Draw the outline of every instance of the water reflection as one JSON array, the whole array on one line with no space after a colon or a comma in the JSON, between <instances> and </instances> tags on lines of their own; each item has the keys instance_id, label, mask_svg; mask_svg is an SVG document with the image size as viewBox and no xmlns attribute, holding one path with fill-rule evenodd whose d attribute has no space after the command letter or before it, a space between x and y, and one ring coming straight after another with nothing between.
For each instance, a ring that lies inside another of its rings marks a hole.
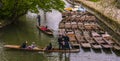
<instances>
[{"instance_id":1,"label":"water reflection","mask_svg":"<svg viewBox=\"0 0 120 61\"><path fill-rule=\"evenodd\" d=\"M98 53L102 53L101 49L93 49L93 52Z\"/></svg>"},{"instance_id":2,"label":"water reflection","mask_svg":"<svg viewBox=\"0 0 120 61\"><path fill-rule=\"evenodd\" d=\"M53 53L45 55L47 56L48 61L70 61L70 54L72 53Z\"/></svg>"}]
</instances>

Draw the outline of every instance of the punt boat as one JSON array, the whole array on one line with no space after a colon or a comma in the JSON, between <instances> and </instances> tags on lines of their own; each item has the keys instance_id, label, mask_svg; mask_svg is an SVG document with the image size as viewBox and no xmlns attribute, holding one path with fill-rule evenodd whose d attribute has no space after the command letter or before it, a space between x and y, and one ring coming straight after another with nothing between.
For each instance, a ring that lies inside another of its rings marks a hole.
<instances>
[{"instance_id":1,"label":"punt boat","mask_svg":"<svg viewBox=\"0 0 120 61\"><path fill-rule=\"evenodd\" d=\"M76 53L80 51L79 49L75 49L65 50L60 50L57 48L52 48L51 50L47 50L44 48L42 48L36 47L32 49L26 48L20 48L20 45L4 45L4 48L12 49L17 50L27 51L40 52L57 52L70 53Z\"/></svg>"},{"instance_id":2,"label":"punt boat","mask_svg":"<svg viewBox=\"0 0 120 61\"><path fill-rule=\"evenodd\" d=\"M42 26L38 26L37 24L37 28L44 33L48 35L53 36L53 31L50 29L44 30L40 29L42 28Z\"/></svg>"}]
</instances>

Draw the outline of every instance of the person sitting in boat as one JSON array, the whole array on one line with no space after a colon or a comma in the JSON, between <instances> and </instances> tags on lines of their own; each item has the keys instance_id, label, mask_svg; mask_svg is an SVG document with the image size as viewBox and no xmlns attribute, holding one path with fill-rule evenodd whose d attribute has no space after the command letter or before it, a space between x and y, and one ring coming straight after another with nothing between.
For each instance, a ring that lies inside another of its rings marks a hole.
<instances>
[{"instance_id":1,"label":"person sitting in boat","mask_svg":"<svg viewBox=\"0 0 120 61\"><path fill-rule=\"evenodd\" d=\"M31 47L32 49L36 47L35 42L32 42Z\"/></svg>"},{"instance_id":2,"label":"person sitting in boat","mask_svg":"<svg viewBox=\"0 0 120 61\"><path fill-rule=\"evenodd\" d=\"M20 47L21 48L27 48L27 41L23 43L22 44Z\"/></svg>"},{"instance_id":3,"label":"person sitting in boat","mask_svg":"<svg viewBox=\"0 0 120 61\"><path fill-rule=\"evenodd\" d=\"M45 26L41 26L41 30L45 31L49 30L48 29L47 25L45 28Z\"/></svg>"},{"instance_id":4,"label":"person sitting in boat","mask_svg":"<svg viewBox=\"0 0 120 61\"><path fill-rule=\"evenodd\" d=\"M51 50L52 48L52 43L48 43L50 44L46 47L46 50Z\"/></svg>"},{"instance_id":5,"label":"person sitting in boat","mask_svg":"<svg viewBox=\"0 0 120 61\"><path fill-rule=\"evenodd\" d=\"M50 31L48 28L48 27L47 25L45 31Z\"/></svg>"},{"instance_id":6,"label":"person sitting in boat","mask_svg":"<svg viewBox=\"0 0 120 61\"><path fill-rule=\"evenodd\" d=\"M36 47L35 42L34 43L33 41L31 45L26 48L30 49L34 49Z\"/></svg>"}]
</instances>

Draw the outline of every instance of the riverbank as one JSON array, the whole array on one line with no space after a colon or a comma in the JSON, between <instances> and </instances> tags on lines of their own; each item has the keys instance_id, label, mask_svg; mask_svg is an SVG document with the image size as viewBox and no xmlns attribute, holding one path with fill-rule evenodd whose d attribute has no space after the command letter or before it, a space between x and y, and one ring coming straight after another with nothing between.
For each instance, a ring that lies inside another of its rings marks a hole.
<instances>
[{"instance_id":1,"label":"riverbank","mask_svg":"<svg viewBox=\"0 0 120 61\"><path fill-rule=\"evenodd\" d=\"M0 18L0 29L5 27L11 24L15 23L20 20L24 18L24 16L23 16L19 19L15 19L18 21L6 20L1 20Z\"/></svg>"},{"instance_id":2,"label":"riverbank","mask_svg":"<svg viewBox=\"0 0 120 61\"><path fill-rule=\"evenodd\" d=\"M10 21L2 20L0 20L0 28L2 28L6 26L11 23Z\"/></svg>"}]
</instances>

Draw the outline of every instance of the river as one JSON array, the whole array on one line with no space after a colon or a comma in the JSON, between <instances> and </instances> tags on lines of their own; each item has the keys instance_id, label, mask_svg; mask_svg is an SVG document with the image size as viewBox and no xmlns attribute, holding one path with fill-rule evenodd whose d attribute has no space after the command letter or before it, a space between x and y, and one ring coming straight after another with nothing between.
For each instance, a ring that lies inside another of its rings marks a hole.
<instances>
[{"instance_id":1,"label":"river","mask_svg":"<svg viewBox=\"0 0 120 61\"><path fill-rule=\"evenodd\" d=\"M37 14L31 13L30 12L26 15L28 16L23 17L21 21L19 21L16 23L10 25L2 29L0 29L0 61L89 61L87 60L92 61L120 61L120 53L116 53L111 50L96 50L98 51L91 49L83 49L81 48L79 53L52 53L36 52L30 52L14 50L10 50L3 48L3 45L6 44L14 44L19 45L26 41L28 41L28 44L32 44L30 43L35 42L37 46L41 47L45 47L49 42L52 42L54 46L57 46L57 40L56 38L58 27L59 22L62 20L61 13L55 10L54 10L51 12L46 13L46 21L44 21L44 16L43 18L44 15L42 14L44 14L42 10L41 9L39 14L42 16L41 18L42 24L43 25L48 25L48 27L53 29L55 31L54 36L56 37L50 37L39 31L36 27L37 22L36 15ZM68 7L71 5L66 2L66 7Z\"/></svg>"}]
</instances>

